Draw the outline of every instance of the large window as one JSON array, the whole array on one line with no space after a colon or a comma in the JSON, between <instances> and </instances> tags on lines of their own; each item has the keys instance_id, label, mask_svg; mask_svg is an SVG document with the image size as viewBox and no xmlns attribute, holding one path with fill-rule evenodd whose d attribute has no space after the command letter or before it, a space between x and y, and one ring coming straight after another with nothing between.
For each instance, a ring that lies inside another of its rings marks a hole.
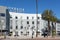
<instances>
[{"instance_id":1,"label":"large window","mask_svg":"<svg viewBox=\"0 0 60 40\"><path fill-rule=\"evenodd\" d=\"M19 36L17 31L16 31L14 36Z\"/></svg>"},{"instance_id":2,"label":"large window","mask_svg":"<svg viewBox=\"0 0 60 40\"><path fill-rule=\"evenodd\" d=\"M10 29L12 29L12 25L13 21L11 19L10 21Z\"/></svg>"},{"instance_id":3,"label":"large window","mask_svg":"<svg viewBox=\"0 0 60 40\"><path fill-rule=\"evenodd\" d=\"M32 24L34 24L34 21L32 21Z\"/></svg>"},{"instance_id":4,"label":"large window","mask_svg":"<svg viewBox=\"0 0 60 40\"><path fill-rule=\"evenodd\" d=\"M28 30L27 35L29 35L29 31Z\"/></svg>"},{"instance_id":5,"label":"large window","mask_svg":"<svg viewBox=\"0 0 60 40\"><path fill-rule=\"evenodd\" d=\"M29 19L28 15L27 18L28 19Z\"/></svg>"},{"instance_id":6,"label":"large window","mask_svg":"<svg viewBox=\"0 0 60 40\"><path fill-rule=\"evenodd\" d=\"M31 18L34 19L34 17Z\"/></svg>"},{"instance_id":7,"label":"large window","mask_svg":"<svg viewBox=\"0 0 60 40\"><path fill-rule=\"evenodd\" d=\"M34 30L35 26L33 26L32 25L31 30Z\"/></svg>"},{"instance_id":8,"label":"large window","mask_svg":"<svg viewBox=\"0 0 60 40\"><path fill-rule=\"evenodd\" d=\"M2 13L0 15L4 17L5 15L6 14Z\"/></svg>"},{"instance_id":9,"label":"large window","mask_svg":"<svg viewBox=\"0 0 60 40\"><path fill-rule=\"evenodd\" d=\"M18 20L16 20L16 25L18 25Z\"/></svg>"},{"instance_id":10,"label":"large window","mask_svg":"<svg viewBox=\"0 0 60 40\"><path fill-rule=\"evenodd\" d=\"M21 26L21 29L23 29L23 26Z\"/></svg>"},{"instance_id":11,"label":"large window","mask_svg":"<svg viewBox=\"0 0 60 40\"><path fill-rule=\"evenodd\" d=\"M18 29L18 26L16 26L16 29Z\"/></svg>"},{"instance_id":12,"label":"large window","mask_svg":"<svg viewBox=\"0 0 60 40\"><path fill-rule=\"evenodd\" d=\"M38 17L37 17L38 19L40 18Z\"/></svg>"},{"instance_id":13,"label":"large window","mask_svg":"<svg viewBox=\"0 0 60 40\"><path fill-rule=\"evenodd\" d=\"M15 18L18 19L17 15Z\"/></svg>"},{"instance_id":14,"label":"large window","mask_svg":"<svg viewBox=\"0 0 60 40\"><path fill-rule=\"evenodd\" d=\"M23 35L23 32L21 30L21 35Z\"/></svg>"},{"instance_id":15,"label":"large window","mask_svg":"<svg viewBox=\"0 0 60 40\"><path fill-rule=\"evenodd\" d=\"M32 31L32 35L34 35L34 31Z\"/></svg>"},{"instance_id":16,"label":"large window","mask_svg":"<svg viewBox=\"0 0 60 40\"><path fill-rule=\"evenodd\" d=\"M27 24L29 24L29 21L27 21Z\"/></svg>"}]
</instances>

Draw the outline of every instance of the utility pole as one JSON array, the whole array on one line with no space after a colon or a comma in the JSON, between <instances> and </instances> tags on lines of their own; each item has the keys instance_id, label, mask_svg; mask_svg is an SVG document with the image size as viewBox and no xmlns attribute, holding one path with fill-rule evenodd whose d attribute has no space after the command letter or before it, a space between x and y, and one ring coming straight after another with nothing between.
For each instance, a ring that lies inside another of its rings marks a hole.
<instances>
[{"instance_id":1,"label":"utility pole","mask_svg":"<svg viewBox=\"0 0 60 40\"><path fill-rule=\"evenodd\" d=\"M0 29L1 31L1 13L0 15ZM0 31L0 36L1 36L1 32Z\"/></svg>"},{"instance_id":2,"label":"utility pole","mask_svg":"<svg viewBox=\"0 0 60 40\"><path fill-rule=\"evenodd\" d=\"M0 31L1 29L1 34L0 34L2 37L2 26L1 17L1 13L0 16L0 29L1 27Z\"/></svg>"},{"instance_id":3,"label":"utility pole","mask_svg":"<svg viewBox=\"0 0 60 40\"><path fill-rule=\"evenodd\" d=\"M37 24L38 20L38 0L36 0L36 29L37 27L36 32L36 38L38 35L38 22Z\"/></svg>"}]
</instances>

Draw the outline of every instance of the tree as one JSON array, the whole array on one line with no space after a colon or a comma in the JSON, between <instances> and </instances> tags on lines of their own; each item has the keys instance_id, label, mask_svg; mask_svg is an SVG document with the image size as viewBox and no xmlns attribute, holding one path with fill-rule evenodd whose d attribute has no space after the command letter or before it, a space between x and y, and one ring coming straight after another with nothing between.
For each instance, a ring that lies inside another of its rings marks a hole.
<instances>
[{"instance_id":1,"label":"tree","mask_svg":"<svg viewBox=\"0 0 60 40\"><path fill-rule=\"evenodd\" d=\"M50 22L52 21L52 23L56 21L56 19L53 13L53 11L52 10L46 10L42 13L42 19L47 20L48 21L48 35L50 35L50 32L51 32ZM53 24L52 25L53 25Z\"/></svg>"},{"instance_id":2,"label":"tree","mask_svg":"<svg viewBox=\"0 0 60 40\"><path fill-rule=\"evenodd\" d=\"M54 15L51 20L52 22L52 37L56 35L56 25L57 19ZM55 22L55 28L54 26L53 22L54 24Z\"/></svg>"}]
</instances>

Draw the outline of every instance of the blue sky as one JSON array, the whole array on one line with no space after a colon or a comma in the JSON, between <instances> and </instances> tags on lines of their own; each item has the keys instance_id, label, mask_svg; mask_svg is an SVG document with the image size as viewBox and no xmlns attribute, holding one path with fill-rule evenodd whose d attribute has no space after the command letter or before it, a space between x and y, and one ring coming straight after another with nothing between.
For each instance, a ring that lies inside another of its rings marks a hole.
<instances>
[{"instance_id":1,"label":"blue sky","mask_svg":"<svg viewBox=\"0 0 60 40\"><path fill-rule=\"evenodd\" d=\"M13 7L20 8L24 8L24 12L27 13L36 13L36 1L34 0L0 0L0 5L2 6ZM41 13L42 13L44 10L49 9L53 10L54 14L59 18L60 18L60 0L38 0L38 12Z\"/></svg>"}]
</instances>

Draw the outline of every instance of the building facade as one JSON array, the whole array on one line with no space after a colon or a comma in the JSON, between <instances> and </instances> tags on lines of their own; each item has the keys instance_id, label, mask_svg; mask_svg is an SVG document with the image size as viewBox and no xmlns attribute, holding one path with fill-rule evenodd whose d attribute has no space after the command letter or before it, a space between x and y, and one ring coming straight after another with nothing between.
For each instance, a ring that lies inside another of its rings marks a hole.
<instances>
[{"instance_id":1,"label":"building facade","mask_svg":"<svg viewBox=\"0 0 60 40\"><path fill-rule=\"evenodd\" d=\"M9 12L7 8L8 7L0 6L0 33L2 33L8 35L10 30L9 31L9 26L10 24L9 25L10 21L9 23L10 19Z\"/></svg>"},{"instance_id":2,"label":"building facade","mask_svg":"<svg viewBox=\"0 0 60 40\"><path fill-rule=\"evenodd\" d=\"M42 19L42 16L39 12L38 17L37 17L35 13L23 13L9 12L7 8L8 7L5 7L1 6L0 9L0 30L1 28L0 32L1 30L5 30L3 31L7 33L5 33L6 35L9 34L9 36L16 37L25 38L23 37L32 38L32 37L35 38L36 36L36 32L38 26L38 33L39 31L38 37L41 37L43 33L44 30L46 30L44 29L48 27L48 22L47 21ZM56 24L56 26L54 22L55 27L54 25L55 29L56 27L56 34L59 35L60 35L60 22L57 22ZM50 25L52 29L52 24L51 23L53 22L50 22ZM37 21L37 19L38 19L38 20ZM3 22L3 23L2 24L2 22ZM37 25L36 26L36 24L37 24Z\"/></svg>"},{"instance_id":3,"label":"building facade","mask_svg":"<svg viewBox=\"0 0 60 40\"><path fill-rule=\"evenodd\" d=\"M20 36L20 37L24 36L28 37L32 37L32 33L34 38L35 36L36 38L36 22L37 24L36 19L36 14L32 14L24 13L20 13L10 12L10 31L12 32L12 36ZM43 25L43 19L42 21L41 16L42 15L38 14L38 29L39 27L38 31L41 32L40 30L44 27L42 27ZM39 36L41 34L40 32Z\"/></svg>"},{"instance_id":4,"label":"building facade","mask_svg":"<svg viewBox=\"0 0 60 40\"><path fill-rule=\"evenodd\" d=\"M36 26L37 22L38 24L38 33L39 31L38 37L42 36L42 32L43 34L42 30L48 27L48 22L45 20L43 20L41 14L38 14L38 17L37 19L36 14L30 13L32 14L26 13L19 13L13 12L9 12L10 14L10 32L13 34L11 36L24 37L24 36L27 37L31 37L29 38L33 37L31 36L36 37L37 24ZM58 29L59 26L60 28L59 24L60 26L60 23L57 22L56 24L56 32L58 35L58 30L57 29ZM53 22L50 22L50 25L52 29L52 24L51 23ZM37 21L38 18L38 22ZM54 24L55 26L55 23ZM58 26L58 27L57 27L57 26Z\"/></svg>"}]
</instances>

